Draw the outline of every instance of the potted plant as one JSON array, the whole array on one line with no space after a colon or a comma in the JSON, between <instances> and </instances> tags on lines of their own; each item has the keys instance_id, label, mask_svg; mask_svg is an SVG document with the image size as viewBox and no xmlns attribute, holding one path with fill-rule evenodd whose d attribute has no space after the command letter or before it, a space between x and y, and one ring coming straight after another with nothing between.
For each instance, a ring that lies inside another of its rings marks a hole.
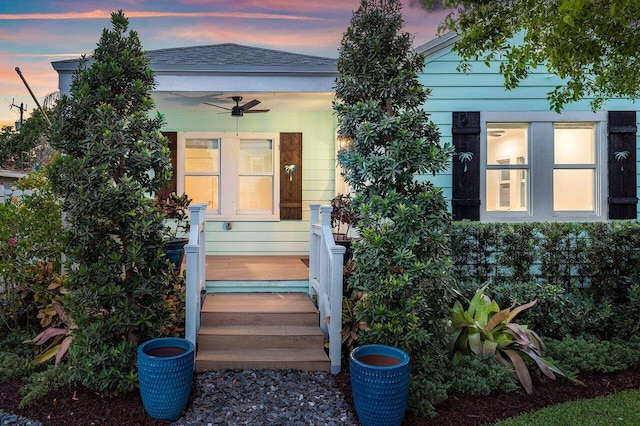
<instances>
[{"instance_id":1,"label":"potted plant","mask_svg":"<svg viewBox=\"0 0 640 426\"><path fill-rule=\"evenodd\" d=\"M146 341L138 347L137 356L139 385L142 402L146 412L152 417L162 420L172 421L178 419L187 406L192 385L195 357L195 345L187 339L175 337L162 337Z\"/></svg>"},{"instance_id":2,"label":"potted plant","mask_svg":"<svg viewBox=\"0 0 640 426\"><path fill-rule=\"evenodd\" d=\"M165 246L165 254L174 266L174 269L179 270L184 257L184 247L188 242L188 237L182 236L188 233L190 227L188 213L188 208L192 200L186 194L178 195L174 191L166 198L156 198L156 208L166 217L175 221L174 226L169 228L169 239Z\"/></svg>"},{"instance_id":3,"label":"potted plant","mask_svg":"<svg viewBox=\"0 0 640 426\"><path fill-rule=\"evenodd\" d=\"M358 222L358 216L352 205L352 200L349 194L339 194L331 200L332 211L331 212L331 224L335 231L333 235L336 244L344 246L346 249L344 256L345 265L352 257L352 253L351 244L354 238L349 234Z\"/></svg>"}]
</instances>

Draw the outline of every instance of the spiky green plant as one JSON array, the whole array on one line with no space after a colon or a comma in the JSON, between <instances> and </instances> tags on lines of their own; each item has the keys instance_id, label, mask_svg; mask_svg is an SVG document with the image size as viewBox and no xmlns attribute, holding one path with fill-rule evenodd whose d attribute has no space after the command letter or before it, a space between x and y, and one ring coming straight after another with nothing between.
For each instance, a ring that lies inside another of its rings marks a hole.
<instances>
[{"instance_id":1,"label":"spiky green plant","mask_svg":"<svg viewBox=\"0 0 640 426\"><path fill-rule=\"evenodd\" d=\"M517 377L528 394L532 393L533 385L526 361L533 361L544 375L552 379L556 379L556 374L567 377L561 370L543 357L545 346L539 335L525 325L516 324L512 321L518 314L536 304L536 300L514 308L515 302L510 308L500 309L497 303L484 294L486 285L477 290L465 311L460 301L456 301L450 311L451 324L448 330L451 334L452 354L454 358L469 355L494 355L500 364L513 370L513 374ZM576 384L581 382L571 378Z\"/></svg>"}]
</instances>

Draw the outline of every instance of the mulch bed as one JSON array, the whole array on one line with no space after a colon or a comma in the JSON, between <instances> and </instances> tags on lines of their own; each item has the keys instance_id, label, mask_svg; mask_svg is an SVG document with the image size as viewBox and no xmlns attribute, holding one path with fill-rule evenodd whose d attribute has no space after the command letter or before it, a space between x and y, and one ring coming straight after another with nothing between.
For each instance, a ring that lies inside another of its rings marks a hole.
<instances>
[{"instance_id":1,"label":"mulch bed","mask_svg":"<svg viewBox=\"0 0 640 426\"><path fill-rule=\"evenodd\" d=\"M495 392L489 396L477 397L466 395L449 395L448 399L437 406L437 417L430 419L423 419L407 414L403 426L425 426L429 425L448 426L468 426L490 424L496 421L572 400L587 399L632 389L640 389L640 365L625 371L608 374L586 374L578 377L586 386L577 386L564 379L535 384L533 395L528 395L522 390L507 393ZM151 418L145 413L138 393L104 399L98 394L80 386L69 386L53 391L38 403L23 410L17 408L20 398L18 392L24 383L19 382L0 383L0 409L7 412L16 413L51 426L97 425L106 426L138 425L143 426L167 425L168 423ZM352 403L348 373L341 373L336 378L336 383L345 394L348 401Z\"/></svg>"}]
</instances>

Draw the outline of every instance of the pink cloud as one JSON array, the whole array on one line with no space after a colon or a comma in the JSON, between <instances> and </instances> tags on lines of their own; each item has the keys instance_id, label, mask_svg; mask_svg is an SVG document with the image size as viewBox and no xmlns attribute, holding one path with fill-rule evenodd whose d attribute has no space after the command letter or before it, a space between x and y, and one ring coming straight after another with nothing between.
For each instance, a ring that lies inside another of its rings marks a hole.
<instances>
[{"instance_id":1,"label":"pink cloud","mask_svg":"<svg viewBox=\"0 0 640 426\"><path fill-rule=\"evenodd\" d=\"M215 18L263 19L294 20L322 20L322 18L311 16L304 16L288 14L270 13L253 13L231 12L169 12L147 11L125 11L125 15L129 18L168 18L172 17L187 18L204 18L208 17ZM70 20L103 19L110 19L112 11L95 10L93 11L83 12L47 13L7 14L0 14L0 20Z\"/></svg>"},{"instance_id":2,"label":"pink cloud","mask_svg":"<svg viewBox=\"0 0 640 426\"><path fill-rule=\"evenodd\" d=\"M285 50L294 48L299 51L325 48L329 46L338 46L342 35L339 31L326 31L326 29L302 29L295 31L287 29L277 32L270 30L263 30L249 26L239 26L235 25L225 26L197 25L199 26L187 26L174 28L164 33L163 37L170 39L178 38L194 44L213 44L231 42L240 44L266 46L280 50Z\"/></svg>"}]
</instances>

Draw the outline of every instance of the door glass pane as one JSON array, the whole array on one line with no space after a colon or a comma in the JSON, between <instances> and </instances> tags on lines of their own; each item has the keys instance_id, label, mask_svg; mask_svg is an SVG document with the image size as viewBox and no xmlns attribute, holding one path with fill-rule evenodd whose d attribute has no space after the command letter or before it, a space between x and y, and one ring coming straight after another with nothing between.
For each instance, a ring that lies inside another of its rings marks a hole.
<instances>
[{"instance_id":1,"label":"door glass pane","mask_svg":"<svg viewBox=\"0 0 640 426\"><path fill-rule=\"evenodd\" d=\"M238 207L240 211L271 211L273 208L273 176L239 176L239 196Z\"/></svg>"},{"instance_id":2,"label":"door glass pane","mask_svg":"<svg viewBox=\"0 0 640 426\"><path fill-rule=\"evenodd\" d=\"M595 125L592 123L554 123L554 160L555 164L595 164Z\"/></svg>"},{"instance_id":3,"label":"door glass pane","mask_svg":"<svg viewBox=\"0 0 640 426\"><path fill-rule=\"evenodd\" d=\"M271 140L246 140L240 140L240 150L239 169L241 174L267 173L271 174L273 170L273 144Z\"/></svg>"},{"instance_id":4,"label":"door glass pane","mask_svg":"<svg viewBox=\"0 0 640 426\"><path fill-rule=\"evenodd\" d=\"M219 139L185 139L185 172L202 172L219 173ZM187 192L190 196L192 195Z\"/></svg>"},{"instance_id":5,"label":"door glass pane","mask_svg":"<svg viewBox=\"0 0 640 426\"><path fill-rule=\"evenodd\" d=\"M553 202L555 211L594 211L594 196L595 170L591 169L555 169L553 176Z\"/></svg>"},{"instance_id":6,"label":"door glass pane","mask_svg":"<svg viewBox=\"0 0 640 426\"><path fill-rule=\"evenodd\" d=\"M192 205L199 203L207 203L207 209L214 210L219 210L219 180L218 176L191 176L187 175L185 178L185 192L192 200Z\"/></svg>"}]
</instances>

